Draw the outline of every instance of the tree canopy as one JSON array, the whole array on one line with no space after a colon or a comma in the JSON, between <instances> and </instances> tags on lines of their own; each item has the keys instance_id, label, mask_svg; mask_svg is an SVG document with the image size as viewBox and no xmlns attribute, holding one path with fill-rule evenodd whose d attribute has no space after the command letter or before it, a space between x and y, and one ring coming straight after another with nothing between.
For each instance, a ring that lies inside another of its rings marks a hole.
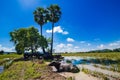
<instances>
[{"instance_id":1,"label":"tree canopy","mask_svg":"<svg viewBox=\"0 0 120 80\"><path fill-rule=\"evenodd\" d=\"M39 24L41 28L40 31L41 29L41 36L42 34L42 27L46 22L47 24L47 19L48 15L47 12L48 14L47 10L41 7L39 7L32 13L34 14L34 18L35 22Z\"/></svg>"},{"instance_id":2,"label":"tree canopy","mask_svg":"<svg viewBox=\"0 0 120 80\"><path fill-rule=\"evenodd\" d=\"M46 38L40 35L39 34L38 30L36 28L32 27L28 28L21 28L17 30L15 30L12 32L10 32L11 39L12 43L13 41L15 45L15 48L18 54L24 53L26 51L31 51L33 53L34 51L35 53L37 49L41 47L43 47L47 48L48 44Z\"/></svg>"}]
</instances>

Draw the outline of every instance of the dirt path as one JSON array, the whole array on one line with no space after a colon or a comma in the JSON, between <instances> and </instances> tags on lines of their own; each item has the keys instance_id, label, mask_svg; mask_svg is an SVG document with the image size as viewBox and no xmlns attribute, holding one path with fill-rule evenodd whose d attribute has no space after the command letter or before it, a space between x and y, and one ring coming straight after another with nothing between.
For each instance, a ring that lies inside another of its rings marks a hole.
<instances>
[{"instance_id":1,"label":"dirt path","mask_svg":"<svg viewBox=\"0 0 120 80\"><path fill-rule=\"evenodd\" d=\"M76 80L103 80L96 77L94 77L90 75L83 73L85 72L80 71L79 73L74 73L66 72L58 73L61 75L65 77L72 77ZM91 65L78 65L78 66L81 70L83 67L92 71L96 71L101 73L106 74L110 76L115 76L113 77L119 78L120 77L120 73L107 70L96 67L95 67ZM115 79L110 79L113 80Z\"/></svg>"},{"instance_id":2,"label":"dirt path","mask_svg":"<svg viewBox=\"0 0 120 80\"><path fill-rule=\"evenodd\" d=\"M25 70L25 63L24 63L22 68L20 76L21 76L20 79L20 80L24 80Z\"/></svg>"},{"instance_id":3,"label":"dirt path","mask_svg":"<svg viewBox=\"0 0 120 80\"><path fill-rule=\"evenodd\" d=\"M101 73L106 74L110 76L112 76L119 77L120 75L120 73L107 70L96 67L95 67L91 65L78 65L79 68L82 68L83 67L88 69L92 71L96 71Z\"/></svg>"},{"instance_id":4,"label":"dirt path","mask_svg":"<svg viewBox=\"0 0 120 80\"><path fill-rule=\"evenodd\" d=\"M101 80L101 79L94 77L90 75L88 75L82 72L76 73L64 72L60 73L59 74L65 77L72 77L76 80Z\"/></svg>"}]
</instances>

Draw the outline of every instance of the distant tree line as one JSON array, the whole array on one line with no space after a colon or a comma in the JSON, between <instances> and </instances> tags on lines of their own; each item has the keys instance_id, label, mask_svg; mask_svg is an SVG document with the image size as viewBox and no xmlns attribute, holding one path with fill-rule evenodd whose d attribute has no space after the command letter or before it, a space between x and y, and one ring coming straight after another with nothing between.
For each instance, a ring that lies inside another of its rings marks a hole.
<instances>
[{"instance_id":1,"label":"distant tree line","mask_svg":"<svg viewBox=\"0 0 120 80\"><path fill-rule=\"evenodd\" d=\"M114 48L116 49L111 50L113 49L108 49L96 50L88 51L88 53L102 53L106 52L104 53L109 52L120 52L120 48Z\"/></svg>"},{"instance_id":2,"label":"distant tree line","mask_svg":"<svg viewBox=\"0 0 120 80\"><path fill-rule=\"evenodd\" d=\"M4 51L2 49L0 52L0 55L4 53Z\"/></svg>"}]
</instances>

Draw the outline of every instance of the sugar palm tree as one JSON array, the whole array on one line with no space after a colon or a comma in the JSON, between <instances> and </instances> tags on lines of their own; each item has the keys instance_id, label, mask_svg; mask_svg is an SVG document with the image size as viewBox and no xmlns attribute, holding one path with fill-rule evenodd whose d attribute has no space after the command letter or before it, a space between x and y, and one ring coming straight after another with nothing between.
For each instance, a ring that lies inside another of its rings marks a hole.
<instances>
[{"instance_id":1,"label":"sugar palm tree","mask_svg":"<svg viewBox=\"0 0 120 80\"><path fill-rule=\"evenodd\" d=\"M42 28L43 26L46 22L46 10L44 8L40 7L36 9L33 14L34 14L34 18L35 22L36 22L40 25L40 29L41 35L42 37Z\"/></svg>"},{"instance_id":2,"label":"sugar palm tree","mask_svg":"<svg viewBox=\"0 0 120 80\"><path fill-rule=\"evenodd\" d=\"M52 32L51 45L51 54L52 56L53 46L53 34L54 24L59 21L59 20L61 16L61 10L59 6L55 4L56 5L49 5L51 6L47 8L49 13L49 20L52 24Z\"/></svg>"},{"instance_id":3,"label":"sugar palm tree","mask_svg":"<svg viewBox=\"0 0 120 80\"><path fill-rule=\"evenodd\" d=\"M43 37L42 33L42 29L43 25L47 22L47 10L43 9L45 8L40 7L36 9L33 14L34 14L34 18L35 22L37 22L40 26L41 37L42 35ZM45 53L45 50L43 46L42 48L44 53Z\"/></svg>"}]
</instances>

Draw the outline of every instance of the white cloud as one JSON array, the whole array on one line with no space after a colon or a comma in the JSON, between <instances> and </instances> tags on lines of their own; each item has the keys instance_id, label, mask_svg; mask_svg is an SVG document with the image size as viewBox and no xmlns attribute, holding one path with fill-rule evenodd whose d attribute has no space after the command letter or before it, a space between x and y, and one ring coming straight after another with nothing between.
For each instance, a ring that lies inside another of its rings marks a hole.
<instances>
[{"instance_id":1,"label":"white cloud","mask_svg":"<svg viewBox=\"0 0 120 80\"><path fill-rule=\"evenodd\" d=\"M80 47L76 46L73 48L77 49Z\"/></svg>"},{"instance_id":2,"label":"white cloud","mask_svg":"<svg viewBox=\"0 0 120 80\"><path fill-rule=\"evenodd\" d=\"M2 50L6 52L14 52L15 51L14 47L8 48L10 47L5 47L1 45L0 46L0 50Z\"/></svg>"},{"instance_id":3,"label":"white cloud","mask_svg":"<svg viewBox=\"0 0 120 80\"><path fill-rule=\"evenodd\" d=\"M52 30L46 30L47 33L52 33Z\"/></svg>"},{"instance_id":4,"label":"white cloud","mask_svg":"<svg viewBox=\"0 0 120 80\"><path fill-rule=\"evenodd\" d=\"M86 41L80 41L80 45L87 46L91 46L91 43L89 43Z\"/></svg>"},{"instance_id":5,"label":"white cloud","mask_svg":"<svg viewBox=\"0 0 120 80\"><path fill-rule=\"evenodd\" d=\"M55 46L55 52L80 52L81 51L79 47L77 46L72 45L74 44L65 44L61 43Z\"/></svg>"},{"instance_id":6,"label":"white cloud","mask_svg":"<svg viewBox=\"0 0 120 80\"><path fill-rule=\"evenodd\" d=\"M65 31L61 33L64 34L66 35L69 34L67 31Z\"/></svg>"},{"instance_id":7,"label":"white cloud","mask_svg":"<svg viewBox=\"0 0 120 80\"><path fill-rule=\"evenodd\" d=\"M71 44L67 44L68 47L72 47L74 45Z\"/></svg>"},{"instance_id":8,"label":"white cloud","mask_svg":"<svg viewBox=\"0 0 120 80\"><path fill-rule=\"evenodd\" d=\"M54 33L56 32L61 33L63 32L63 31L60 26L54 27L54 31L53 29ZM52 32L52 31L51 30L51 32Z\"/></svg>"},{"instance_id":9,"label":"white cloud","mask_svg":"<svg viewBox=\"0 0 120 80\"><path fill-rule=\"evenodd\" d=\"M56 46L58 48L64 48L65 46L66 45L62 43Z\"/></svg>"},{"instance_id":10,"label":"white cloud","mask_svg":"<svg viewBox=\"0 0 120 80\"><path fill-rule=\"evenodd\" d=\"M78 42L78 45L75 45L76 43L74 44L73 42L72 44L67 43L67 44L61 43L57 45L54 48L55 48L55 52L85 52L85 51L98 50L100 49L101 50L101 49L115 49L115 48L120 48L120 41L115 41L116 42L106 43L106 44L101 43L101 44L98 45L97 44L89 43L85 41L85 43L83 42L82 43L84 43L84 44L79 45L79 42ZM71 39L71 38L70 38ZM71 41L71 40L70 41Z\"/></svg>"},{"instance_id":11,"label":"white cloud","mask_svg":"<svg viewBox=\"0 0 120 80\"><path fill-rule=\"evenodd\" d=\"M56 26L55 28L54 26L53 32L56 33L61 33L65 35L70 34L66 31L62 31L64 30L60 27L62 26ZM47 33L52 33L52 30L46 30Z\"/></svg>"},{"instance_id":12,"label":"white cloud","mask_svg":"<svg viewBox=\"0 0 120 80\"><path fill-rule=\"evenodd\" d=\"M71 47L74 45L70 44L65 44L61 43L59 44L55 47L60 48Z\"/></svg>"},{"instance_id":13,"label":"white cloud","mask_svg":"<svg viewBox=\"0 0 120 80\"><path fill-rule=\"evenodd\" d=\"M111 49L120 48L120 41L114 41L116 42L112 42L107 44L101 44L97 46L98 47L94 49Z\"/></svg>"},{"instance_id":14,"label":"white cloud","mask_svg":"<svg viewBox=\"0 0 120 80\"><path fill-rule=\"evenodd\" d=\"M106 46L108 46L108 48L112 49L116 48L120 48L120 41L116 41L111 43L110 43Z\"/></svg>"},{"instance_id":15,"label":"white cloud","mask_svg":"<svg viewBox=\"0 0 120 80\"><path fill-rule=\"evenodd\" d=\"M120 45L119 43L113 42L115 43L110 43L109 46L116 46Z\"/></svg>"},{"instance_id":16,"label":"white cloud","mask_svg":"<svg viewBox=\"0 0 120 80\"><path fill-rule=\"evenodd\" d=\"M71 38L67 38L67 41L70 42L74 42L75 40Z\"/></svg>"},{"instance_id":17,"label":"white cloud","mask_svg":"<svg viewBox=\"0 0 120 80\"><path fill-rule=\"evenodd\" d=\"M106 48L105 47L105 45L101 44L98 46L96 47L100 49Z\"/></svg>"}]
</instances>

